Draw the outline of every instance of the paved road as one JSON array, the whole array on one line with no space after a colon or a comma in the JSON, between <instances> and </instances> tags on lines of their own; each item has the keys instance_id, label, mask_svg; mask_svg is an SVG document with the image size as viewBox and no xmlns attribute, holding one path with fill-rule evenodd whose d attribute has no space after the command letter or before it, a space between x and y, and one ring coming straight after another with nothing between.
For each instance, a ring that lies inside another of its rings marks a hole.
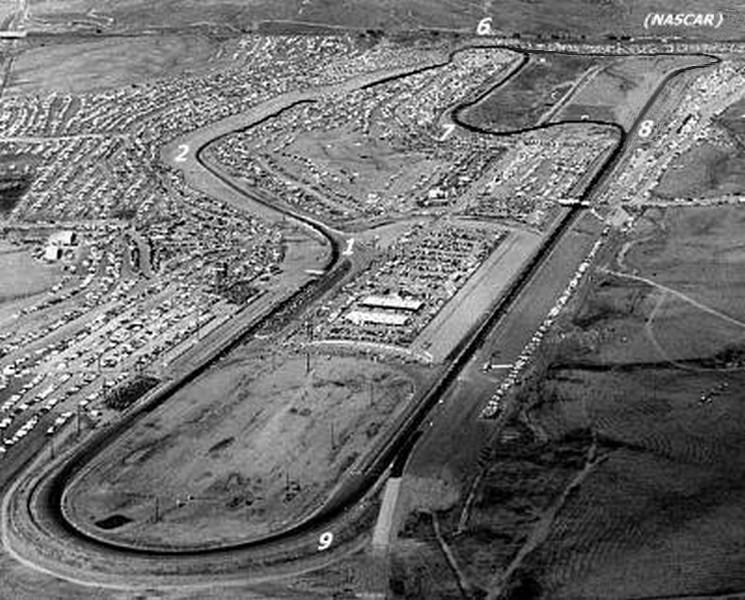
<instances>
[{"instance_id":1,"label":"paved road","mask_svg":"<svg viewBox=\"0 0 745 600\"><path fill-rule=\"evenodd\" d=\"M304 566L325 564L330 554L320 548L321 535L333 528L335 552L350 552L359 547L360 534L367 530L375 514L374 507L365 494L378 478L380 472L419 425L430 409L449 388L498 318L520 294L542 262L531 264L524 278L504 302L500 301L492 313L470 337L438 383L389 435L384 444L373 449L368 461L366 472L352 476L341 484L320 515L311 515L307 521L290 531L239 546L192 552L166 551L155 553L141 552L83 538L70 522L59 519L60 493L50 481L62 486L76 471L77 465L84 465L97 455L97 445L93 443L72 455L66 455L42 472L24 475L4 498L2 511L4 543L37 567L51 571L64 578L79 579L108 585L129 586L134 581L151 585L194 585L208 575L213 581L249 578L249 572L259 579L281 571L288 558L297 558ZM170 160L184 156L183 165L187 178L207 193L227 194L235 202L254 202L250 208L269 218L277 212L253 198L242 199L232 194L237 189L214 173L206 174L196 152L214 138L272 115L296 102L312 100L312 92L285 95L277 102L268 103L245 115L235 117L176 141L164 149L164 156ZM359 77L356 83L348 83L333 88L351 89L362 83ZM558 231L547 250L552 250L564 231ZM567 225L573 224L577 209L572 209ZM97 444L111 443L104 435Z\"/></svg>"}]
</instances>

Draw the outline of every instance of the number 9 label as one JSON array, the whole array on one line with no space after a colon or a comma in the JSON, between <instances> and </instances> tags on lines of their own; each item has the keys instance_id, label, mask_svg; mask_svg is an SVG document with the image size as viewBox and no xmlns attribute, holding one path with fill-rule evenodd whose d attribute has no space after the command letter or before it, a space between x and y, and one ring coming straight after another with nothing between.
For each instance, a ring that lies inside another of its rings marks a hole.
<instances>
[{"instance_id":1,"label":"number 9 label","mask_svg":"<svg viewBox=\"0 0 745 600\"><path fill-rule=\"evenodd\" d=\"M325 532L320 535L317 550L322 551L326 550L330 547L332 543L334 538L333 533L329 532Z\"/></svg>"}]
</instances>

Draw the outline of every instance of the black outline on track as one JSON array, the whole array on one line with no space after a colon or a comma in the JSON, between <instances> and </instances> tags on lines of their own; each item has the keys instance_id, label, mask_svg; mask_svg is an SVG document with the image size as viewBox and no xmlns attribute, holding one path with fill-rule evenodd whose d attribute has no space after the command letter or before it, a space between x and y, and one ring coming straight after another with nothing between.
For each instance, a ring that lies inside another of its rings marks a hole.
<instances>
[{"instance_id":1,"label":"black outline on track","mask_svg":"<svg viewBox=\"0 0 745 600\"><path fill-rule=\"evenodd\" d=\"M191 372L180 382L144 406L137 408L110 429L99 433L70 455L63 466L35 483L24 500L24 509L34 521L33 501L40 508L44 520L52 521L54 533L61 531L74 539L82 551L86 546L115 552L119 558L134 557L166 558L185 557L224 557L238 551L256 549L280 542L289 542L332 522L365 496L393 462L398 473L421 433L420 425L427 414L449 387L531 279L566 231L584 209L578 205L572 206L548 236L540 249L509 288L472 329L454 351L444 372L405 418L400 426L387 433L386 437L366 459L367 467L363 476L345 484L347 488L329 497L321 510L285 530L257 539L211 547L183 549L151 549L103 540L83 532L67 519L61 506L67 482L89 463L105 445L109 445L143 414L149 412L169 398L172 393L192 381L263 324L289 305L310 287L316 286L323 293L332 277L348 261L339 259L339 241L326 227L315 220L278 206L242 189L221 172L203 161L201 154L207 146L224 136L256 126L300 104L314 103L318 100L300 100L249 126L240 128L206 142L196 152L197 161L234 190L312 227L331 243L332 252L325 276L306 284L271 310L266 317L251 327L232 344L222 349L213 359ZM505 50L519 53L522 57L520 64L506 77L473 98L462 102L450 111L453 122L466 130L482 135L507 138L531 132L572 124L611 127L619 134L618 141L582 192L581 201L591 197L600 184L613 170L624 153L630 136L619 123L596 120L564 120L503 132L497 132L476 127L465 120L467 110L521 73L531 54L572 54L586 56L628 58L618 54L591 54L524 49L508 45L474 44L451 51L446 62L380 80L361 87L370 88L451 64L457 53L480 49ZM633 131L671 79L687 71L706 68L722 61L718 56L702 53L654 53L630 56L684 56L709 58L713 62L682 67L667 73L639 113L632 127Z\"/></svg>"}]
</instances>

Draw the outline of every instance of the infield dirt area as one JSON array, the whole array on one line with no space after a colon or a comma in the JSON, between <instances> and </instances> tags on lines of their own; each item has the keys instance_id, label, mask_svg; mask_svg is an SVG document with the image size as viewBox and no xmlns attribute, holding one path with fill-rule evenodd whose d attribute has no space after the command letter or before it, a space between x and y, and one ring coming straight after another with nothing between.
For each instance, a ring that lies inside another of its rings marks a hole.
<instances>
[{"instance_id":1,"label":"infield dirt area","mask_svg":"<svg viewBox=\"0 0 745 600\"><path fill-rule=\"evenodd\" d=\"M285 527L321 504L338 481L408 402L415 382L407 369L387 366L368 360L336 356L312 355L308 373L304 353L244 357L218 367L177 394L146 417L100 458L89 472L71 486L68 503L74 519L98 534L137 544L186 546L245 540Z\"/></svg>"}]
</instances>

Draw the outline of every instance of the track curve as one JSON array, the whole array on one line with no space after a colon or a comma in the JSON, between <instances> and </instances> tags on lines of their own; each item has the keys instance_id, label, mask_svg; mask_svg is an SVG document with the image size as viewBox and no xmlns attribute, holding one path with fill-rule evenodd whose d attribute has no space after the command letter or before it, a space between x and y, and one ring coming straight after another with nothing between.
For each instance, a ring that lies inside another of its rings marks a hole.
<instances>
[{"instance_id":1,"label":"track curve","mask_svg":"<svg viewBox=\"0 0 745 600\"><path fill-rule=\"evenodd\" d=\"M107 565L109 575L127 577L133 573L131 569L121 572L105 558L110 554L133 562L135 569L180 577L188 573L232 574L234 570L250 567L264 568L274 555L292 559L293 554L317 554L316 542L318 532L340 524L355 532L355 519L358 523L369 517L370 505L364 501L388 467L403 450L410 450L422 420L450 385L516 297L527 284L543 260L583 209L574 205L548 237L541 250L523 270L520 276L457 348L444 372L401 423L396 426L380 446L367 458L364 473L340 488L319 511L292 527L261 538L235 544L190 549L138 548L88 536L68 520L62 507L66 488L71 479L95 457L104 445L110 444L141 416L169 398L173 393L204 372L211 362L192 372L176 386L165 391L161 398L128 414L111 430L101 432L58 462L41 477L34 480L25 479L26 486L15 486L7 496L3 504L3 537L6 544L16 533L28 533L6 522L7 510L19 510L26 515L37 530L60 539L73 539L82 556L97 555L96 568ZM511 46L478 44L460 48L450 53L447 62L420 70L436 69L451 62L458 53L481 48L508 50L521 54L521 62L508 76L474 98L462 102L451 110L451 118L456 125L476 134L508 138L535 131L572 124L605 126L613 129L618 135L617 144L583 191L582 199L590 199L624 154L629 134L619 123L591 120L564 120L503 132L496 132L477 127L467 121L467 112L474 105L516 76L528 61L530 54L549 51L529 51ZM332 250L327 276L305 285L333 285L332 277L343 269L344 260L340 260L339 237L323 224L309 217L279 208L292 218L315 230L327 240ZM711 59L708 64L688 66L669 72L637 116L635 127L670 79L686 71L708 67L720 61L718 57L706 54L686 54ZM202 166L240 194L247 193L223 173L204 160L203 151L216 140L211 140L198 148L197 159ZM268 318L278 314L299 296L292 295L274 308ZM235 558L238 553L245 556L236 562L223 562L226 568L213 567L204 560L219 562ZM254 331L249 330L232 345L220 351L222 356ZM369 87L411 75L407 73L365 86ZM271 119L291 107L286 107L262 120ZM252 200L269 204L258 195L251 195ZM301 100L293 106L316 100ZM185 569L184 559L190 562L190 568ZM670 53L650 53L673 57ZM296 294L307 290L304 285Z\"/></svg>"}]
</instances>

